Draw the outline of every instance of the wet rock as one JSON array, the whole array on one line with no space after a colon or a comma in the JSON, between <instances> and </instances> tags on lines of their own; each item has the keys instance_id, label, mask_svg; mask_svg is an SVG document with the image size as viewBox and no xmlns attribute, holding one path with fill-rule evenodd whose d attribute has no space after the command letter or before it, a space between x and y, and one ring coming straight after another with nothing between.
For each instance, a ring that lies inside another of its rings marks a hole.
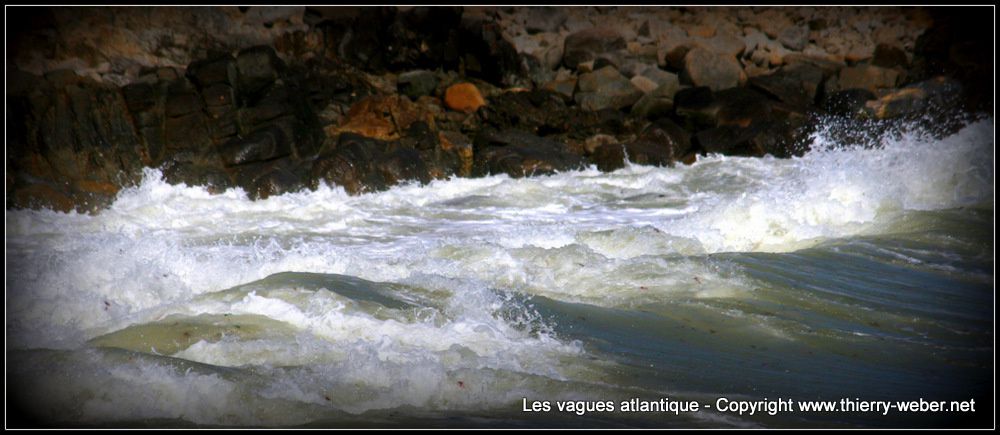
<instances>
[{"instance_id":1,"label":"wet rock","mask_svg":"<svg viewBox=\"0 0 1000 435\"><path fill-rule=\"evenodd\" d=\"M738 86L744 76L740 65L735 57L716 54L703 48L693 48L684 57L684 67L683 76L696 86L706 86L713 90L720 90Z\"/></svg>"},{"instance_id":2,"label":"wet rock","mask_svg":"<svg viewBox=\"0 0 1000 435\"><path fill-rule=\"evenodd\" d=\"M469 113L474 112L487 103L477 87L471 83L459 83L451 86L446 90L444 100L445 104L449 109L461 112Z\"/></svg>"},{"instance_id":3,"label":"wet rock","mask_svg":"<svg viewBox=\"0 0 1000 435\"><path fill-rule=\"evenodd\" d=\"M702 86L700 87L692 87L679 90L674 96L673 101L675 112L677 116L685 121L685 126L691 130L698 130L715 126L716 122L715 116L717 109L712 90L707 87Z\"/></svg>"},{"instance_id":4,"label":"wet rock","mask_svg":"<svg viewBox=\"0 0 1000 435\"><path fill-rule=\"evenodd\" d=\"M872 65L885 68L906 68L909 63L905 52L900 48L898 46L886 44L878 44L875 49L871 63Z\"/></svg>"},{"instance_id":5,"label":"wet rock","mask_svg":"<svg viewBox=\"0 0 1000 435\"><path fill-rule=\"evenodd\" d=\"M229 176L223 169L216 165L185 161L169 161L160 168L163 175L163 179L170 184L185 184L189 186L204 186L212 193L221 193L227 189L235 186Z\"/></svg>"},{"instance_id":6,"label":"wet rock","mask_svg":"<svg viewBox=\"0 0 1000 435\"><path fill-rule=\"evenodd\" d=\"M840 70L837 83L840 89L850 89L855 88L862 89L866 89L872 92L876 92L881 89L892 88L896 86L900 75L896 70L869 65L863 65L861 66L847 67Z\"/></svg>"},{"instance_id":7,"label":"wet rock","mask_svg":"<svg viewBox=\"0 0 1000 435\"><path fill-rule=\"evenodd\" d=\"M631 112L633 116L649 119L654 119L670 115L673 111L674 105L674 97L680 88L676 76L673 76L673 81L667 81L659 86L651 92L645 95L632 107Z\"/></svg>"},{"instance_id":8,"label":"wet rock","mask_svg":"<svg viewBox=\"0 0 1000 435\"><path fill-rule=\"evenodd\" d=\"M403 131L416 121L424 117L416 105L407 98L398 96L377 96L365 98L352 105L347 114L346 119L341 125L328 127L326 131L328 136L334 136L341 133L349 132L359 134L366 137L383 140L391 140L398 139Z\"/></svg>"},{"instance_id":9,"label":"wet rock","mask_svg":"<svg viewBox=\"0 0 1000 435\"><path fill-rule=\"evenodd\" d=\"M550 91L542 90L525 92L506 92L491 98L490 103L477 113L483 126L491 126L498 130L516 128L537 134L550 134L564 131L568 128L572 128L572 116L567 108L561 95Z\"/></svg>"},{"instance_id":10,"label":"wet rock","mask_svg":"<svg viewBox=\"0 0 1000 435\"><path fill-rule=\"evenodd\" d=\"M591 160L600 170L607 172L625 167L626 158L630 163L657 166L666 166L671 165L686 153L692 147L687 132L668 119L664 118L657 121L646 128L637 139L623 144L611 143L602 145L594 151Z\"/></svg>"},{"instance_id":11,"label":"wet rock","mask_svg":"<svg viewBox=\"0 0 1000 435\"><path fill-rule=\"evenodd\" d=\"M60 187L45 183L33 183L35 184L17 185L13 192L9 192L7 207L37 209L46 209L63 212L68 212L78 208L79 201L67 193L65 187Z\"/></svg>"},{"instance_id":12,"label":"wet rock","mask_svg":"<svg viewBox=\"0 0 1000 435\"><path fill-rule=\"evenodd\" d=\"M908 86L888 94L876 100L869 100L864 103L863 113L872 118L879 119L886 119L919 116L928 114L939 115L946 115L955 110L962 86L955 80L941 76L936 78Z\"/></svg>"},{"instance_id":13,"label":"wet rock","mask_svg":"<svg viewBox=\"0 0 1000 435\"><path fill-rule=\"evenodd\" d=\"M750 86L763 91L780 101L791 104L804 106L814 104L824 77L823 71L818 67L807 64L785 65L773 74L753 77L749 80Z\"/></svg>"},{"instance_id":14,"label":"wet rock","mask_svg":"<svg viewBox=\"0 0 1000 435\"><path fill-rule=\"evenodd\" d=\"M442 131L438 133L439 146L439 150L431 161L432 163L431 172L434 178L443 178L453 174L462 177L468 177L472 175L473 159L473 148L472 141L467 137L459 132L449 131Z\"/></svg>"},{"instance_id":15,"label":"wet rock","mask_svg":"<svg viewBox=\"0 0 1000 435\"><path fill-rule=\"evenodd\" d=\"M619 109L626 108L634 104L644 94L627 79L618 72L615 68L608 66L594 72L580 75L578 83L578 90L574 96L577 103L586 110L595 111L608 108Z\"/></svg>"},{"instance_id":16,"label":"wet rock","mask_svg":"<svg viewBox=\"0 0 1000 435\"><path fill-rule=\"evenodd\" d=\"M800 125L786 122L763 122L744 127L733 125L726 125L697 132L694 137L694 143L703 153L715 153L727 155L760 157L768 154L778 157L789 157L793 155L801 155L805 150L804 145L805 135Z\"/></svg>"},{"instance_id":17,"label":"wet rock","mask_svg":"<svg viewBox=\"0 0 1000 435\"><path fill-rule=\"evenodd\" d=\"M168 95L165 104L165 116L172 118L179 117L191 114L202 112L204 107L202 99L195 89L184 82L178 82L169 86Z\"/></svg>"},{"instance_id":18,"label":"wet rock","mask_svg":"<svg viewBox=\"0 0 1000 435\"><path fill-rule=\"evenodd\" d=\"M297 162L291 159L281 159L271 161L254 163L236 168L235 182L246 191L251 199L264 199L274 195L298 191L308 188L307 179L311 162Z\"/></svg>"},{"instance_id":19,"label":"wet rock","mask_svg":"<svg viewBox=\"0 0 1000 435\"><path fill-rule=\"evenodd\" d=\"M861 115L867 102L876 99L875 94L866 89L849 89L831 93L824 98L822 104L823 109L829 114L846 117L855 117Z\"/></svg>"},{"instance_id":20,"label":"wet rock","mask_svg":"<svg viewBox=\"0 0 1000 435\"><path fill-rule=\"evenodd\" d=\"M613 136L605 134L597 134L586 139L584 143L584 151L586 155L591 155L600 147L604 145L618 143L618 140Z\"/></svg>"},{"instance_id":21,"label":"wet rock","mask_svg":"<svg viewBox=\"0 0 1000 435\"><path fill-rule=\"evenodd\" d=\"M628 48L625 39L617 30L606 27L596 27L578 31L567 36L564 43L563 65L574 70L581 63L597 59L602 54Z\"/></svg>"},{"instance_id":22,"label":"wet rock","mask_svg":"<svg viewBox=\"0 0 1000 435\"><path fill-rule=\"evenodd\" d=\"M266 161L288 156L293 152L291 144L293 140L285 130L277 125L271 125L256 131L243 138L236 138L221 146L218 151L223 163L227 166L245 165L249 163Z\"/></svg>"},{"instance_id":23,"label":"wet rock","mask_svg":"<svg viewBox=\"0 0 1000 435\"><path fill-rule=\"evenodd\" d=\"M235 60L230 54L220 54L215 56L194 61L187 68L186 75L194 84L200 88L206 88L212 85L219 84L223 84L234 86L238 82L236 64Z\"/></svg>"},{"instance_id":24,"label":"wet rock","mask_svg":"<svg viewBox=\"0 0 1000 435\"><path fill-rule=\"evenodd\" d=\"M516 178L535 175L551 174L555 172L582 168L584 162L579 155L572 153L564 143L539 137L521 130L512 129L501 131L483 130L478 133L474 142L475 149L472 176L492 175L505 173Z\"/></svg>"},{"instance_id":25,"label":"wet rock","mask_svg":"<svg viewBox=\"0 0 1000 435\"><path fill-rule=\"evenodd\" d=\"M315 188L322 182L330 183L344 187L347 192L354 194L382 190L399 183L414 180L426 183L432 179L431 170L435 164L447 161L443 159L428 166L425 157L434 155L435 150L431 149L422 151L414 148L412 142L400 141L382 141L346 132L340 134L335 147L325 149L313 162L309 177L311 186ZM444 168L455 174L456 168ZM438 148L438 152L447 152L442 148ZM458 152L451 152L452 156Z\"/></svg>"},{"instance_id":26,"label":"wet rock","mask_svg":"<svg viewBox=\"0 0 1000 435\"><path fill-rule=\"evenodd\" d=\"M273 48L269 46L258 46L241 50L236 59L236 65L238 81L237 86L238 91L243 101L252 102L261 97L265 92L279 77L285 65L278 57Z\"/></svg>"},{"instance_id":27,"label":"wet rock","mask_svg":"<svg viewBox=\"0 0 1000 435\"><path fill-rule=\"evenodd\" d=\"M324 182L342 187L349 193L355 194L380 190L388 187L381 175L375 172L373 163L384 151L387 147L386 142L362 136L349 132L343 132L339 137L336 145L333 149L322 152L312 166L310 179L314 185L310 187L317 188L319 182Z\"/></svg>"},{"instance_id":28,"label":"wet rock","mask_svg":"<svg viewBox=\"0 0 1000 435\"><path fill-rule=\"evenodd\" d=\"M121 186L134 184L138 181L146 152L140 141L125 98L119 89L84 78L56 77L54 82L31 74L14 78L23 82L8 89L8 124L6 150L8 164L7 186L8 204L18 207L50 206L60 210L92 211L111 202Z\"/></svg>"},{"instance_id":29,"label":"wet rock","mask_svg":"<svg viewBox=\"0 0 1000 435\"><path fill-rule=\"evenodd\" d=\"M420 96L431 95L437 87L438 81L436 74L432 72L424 70L416 70L407 72L399 75L397 82L399 92L413 99L419 98Z\"/></svg>"}]
</instances>

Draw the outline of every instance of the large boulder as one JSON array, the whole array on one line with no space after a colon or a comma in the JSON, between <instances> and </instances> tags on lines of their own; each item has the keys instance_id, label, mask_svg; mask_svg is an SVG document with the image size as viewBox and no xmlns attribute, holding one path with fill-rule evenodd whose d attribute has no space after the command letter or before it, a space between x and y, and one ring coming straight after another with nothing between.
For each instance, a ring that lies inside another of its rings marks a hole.
<instances>
[{"instance_id":1,"label":"large boulder","mask_svg":"<svg viewBox=\"0 0 1000 435\"><path fill-rule=\"evenodd\" d=\"M713 90L720 90L738 86L746 78L739 61L732 55L719 54L703 48L698 47L687 52L684 57L684 65L683 76L696 86L706 86Z\"/></svg>"},{"instance_id":2,"label":"large boulder","mask_svg":"<svg viewBox=\"0 0 1000 435\"><path fill-rule=\"evenodd\" d=\"M627 48L625 39L617 30L607 27L595 27L578 31L567 36L564 42L563 59L563 65L574 70L580 63L595 60L603 54Z\"/></svg>"},{"instance_id":3,"label":"large boulder","mask_svg":"<svg viewBox=\"0 0 1000 435\"><path fill-rule=\"evenodd\" d=\"M344 120L340 125L330 126L326 129L327 135L332 137L342 133L354 133L367 137L382 140L395 140L414 122L424 118L423 114L416 105L407 98L395 95L391 96L376 96L364 98L351 106Z\"/></svg>"},{"instance_id":4,"label":"large boulder","mask_svg":"<svg viewBox=\"0 0 1000 435\"><path fill-rule=\"evenodd\" d=\"M445 104L449 109L467 113L474 112L487 103L486 102L480 91L473 83L458 83L448 87L445 93L444 100Z\"/></svg>"},{"instance_id":5,"label":"large boulder","mask_svg":"<svg viewBox=\"0 0 1000 435\"><path fill-rule=\"evenodd\" d=\"M667 118L663 118L648 126L635 140L623 144L617 143L607 143L596 148L591 157L591 161L601 170L607 172L623 168L627 159L630 163L657 166L668 166L681 159L692 147L688 133Z\"/></svg>"},{"instance_id":6,"label":"large boulder","mask_svg":"<svg viewBox=\"0 0 1000 435\"><path fill-rule=\"evenodd\" d=\"M399 92L413 99L416 99L422 96L433 94L438 84L438 79L435 73L425 70L415 70L400 74L397 80L397 87Z\"/></svg>"},{"instance_id":7,"label":"large boulder","mask_svg":"<svg viewBox=\"0 0 1000 435\"><path fill-rule=\"evenodd\" d=\"M805 106L814 104L824 78L824 73L819 67L809 64L800 64L785 65L775 73L753 77L749 80L750 86L763 91L780 101L790 104Z\"/></svg>"},{"instance_id":8,"label":"large boulder","mask_svg":"<svg viewBox=\"0 0 1000 435\"><path fill-rule=\"evenodd\" d=\"M608 108L619 109L630 107L644 94L642 90L638 88L628 79L623 76L612 66L607 66L593 72L580 75L577 85L578 89L574 96L575 99L580 106L587 110L595 111Z\"/></svg>"},{"instance_id":9,"label":"large boulder","mask_svg":"<svg viewBox=\"0 0 1000 435\"><path fill-rule=\"evenodd\" d=\"M955 80L942 76L908 86L887 94L876 100L867 100L862 111L866 116L877 119L907 118L918 117L925 115L947 115L953 113L957 108L958 99L962 91L961 84Z\"/></svg>"},{"instance_id":10,"label":"large boulder","mask_svg":"<svg viewBox=\"0 0 1000 435\"><path fill-rule=\"evenodd\" d=\"M504 173L516 178L535 175L544 175L562 171L583 168L583 159L573 152L563 143L549 139L538 137L530 133L515 129L496 131L487 129L479 132L474 142L474 162L472 170L472 176L496 175Z\"/></svg>"}]
</instances>

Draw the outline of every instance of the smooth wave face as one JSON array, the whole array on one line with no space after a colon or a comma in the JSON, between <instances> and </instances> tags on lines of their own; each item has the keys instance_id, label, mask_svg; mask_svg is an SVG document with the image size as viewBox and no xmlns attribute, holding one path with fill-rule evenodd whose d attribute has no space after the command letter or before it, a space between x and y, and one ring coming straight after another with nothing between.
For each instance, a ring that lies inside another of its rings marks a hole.
<instances>
[{"instance_id":1,"label":"smooth wave face","mask_svg":"<svg viewBox=\"0 0 1000 435\"><path fill-rule=\"evenodd\" d=\"M150 169L139 187L124 190L110 208L96 215L20 210L6 212L8 378L16 398L41 420L69 425L378 426L636 426L641 427L888 426L955 423L956 415L736 415L709 411L682 415L522 413L520 400L619 400L666 397L713 402L715 397L765 397L965 400L987 394L993 334L993 119L976 122L943 140L912 134L885 137L877 147L844 147L821 128L808 155L794 159L707 157L693 165L662 168L631 166L609 174L592 169L522 180L501 176L406 185L356 197L330 186L251 202L240 189L213 196L201 187L171 186Z\"/></svg>"}]
</instances>

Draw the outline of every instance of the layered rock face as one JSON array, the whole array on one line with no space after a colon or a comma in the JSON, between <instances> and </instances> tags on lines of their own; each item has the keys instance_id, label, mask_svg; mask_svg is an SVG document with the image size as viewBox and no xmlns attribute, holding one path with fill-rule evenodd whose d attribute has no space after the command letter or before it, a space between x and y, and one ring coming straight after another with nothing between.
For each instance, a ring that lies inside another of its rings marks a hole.
<instances>
[{"instance_id":1,"label":"layered rock face","mask_svg":"<svg viewBox=\"0 0 1000 435\"><path fill-rule=\"evenodd\" d=\"M160 168L167 182L208 186L213 192L239 186L255 199L330 183L354 193L377 191L405 181L502 174L517 177L547 174L594 165L607 172L634 163L657 165L693 162L700 153L788 157L805 152L808 134L820 116L868 122L920 120L961 110L992 112L992 48L976 26L983 19L974 8L695 8L293 7L9 7L7 92L6 207L42 207L60 210L97 211L112 201L119 190L139 182L144 167Z\"/></svg>"}]
</instances>

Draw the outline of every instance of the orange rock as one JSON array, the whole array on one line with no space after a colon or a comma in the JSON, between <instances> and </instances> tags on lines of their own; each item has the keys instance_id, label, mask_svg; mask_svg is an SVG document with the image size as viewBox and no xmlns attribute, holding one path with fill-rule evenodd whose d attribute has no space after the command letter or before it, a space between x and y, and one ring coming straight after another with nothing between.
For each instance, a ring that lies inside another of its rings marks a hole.
<instances>
[{"instance_id":1,"label":"orange rock","mask_svg":"<svg viewBox=\"0 0 1000 435\"><path fill-rule=\"evenodd\" d=\"M445 93L445 105L452 110L470 113L475 111L486 103L482 95L476 86L470 83L459 83L449 87Z\"/></svg>"},{"instance_id":2,"label":"orange rock","mask_svg":"<svg viewBox=\"0 0 1000 435\"><path fill-rule=\"evenodd\" d=\"M327 136L333 136L346 131L381 140L395 140L415 121L422 120L421 111L407 97L391 96L375 96L365 98L352 105L347 114L345 121L339 125L326 127Z\"/></svg>"}]
</instances>

